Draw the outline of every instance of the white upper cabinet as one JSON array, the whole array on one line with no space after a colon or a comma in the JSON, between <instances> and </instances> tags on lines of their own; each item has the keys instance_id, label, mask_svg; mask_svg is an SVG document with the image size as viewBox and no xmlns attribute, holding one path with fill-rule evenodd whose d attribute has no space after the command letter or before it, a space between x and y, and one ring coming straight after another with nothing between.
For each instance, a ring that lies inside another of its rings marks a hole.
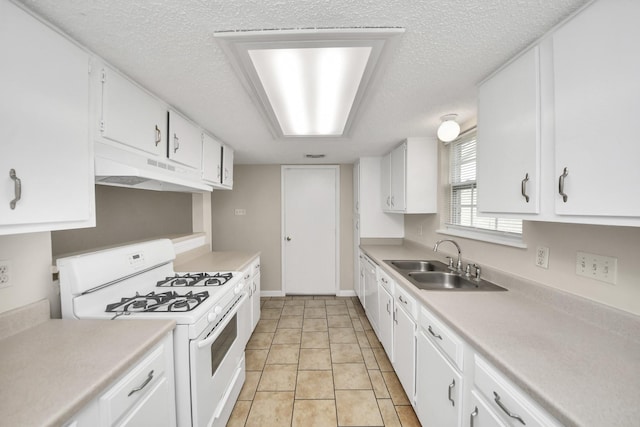
<instances>
[{"instance_id":1,"label":"white upper cabinet","mask_svg":"<svg viewBox=\"0 0 640 427\"><path fill-rule=\"evenodd\" d=\"M564 185L565 198L557 193L555 200L556 213L562 215L579 215L640 217L640 205L635 187L640 180L638 164L640 149L635 123L640 115L640 50L637 45L640 38L640 2L633 0L601 0L594 3L553 34L553 77L555 112L555 174L559 188ZM566 167L566 176L562 177Z\"/></svg>"},{"instance_id":2,"label":"white upper cabinet","mask_svg":"<svg viewBox=\"0 0 640 427\"><path fill-rule=\"evenodd\" d=\"M2 132L2 152L0 159L0 234L12 234L28 232L95 226L93 170L93 151L89 139L89 55L64 37L10 2L2 1L0 5L0 55L2 62L0 69L0 128Z\"/></svg>"},{"instance_id":3,"label":"white upper cabinet","mask_svg":"<svg viewBox=\"0 0 640 427\"><path fill-rule=\"evenodd\" d=\"M230 147L226 145L223 145L222 154L222 183L223 187L229 188L233 188L233 170L234 154L234 150Z\"/></svg>"},{"instance_id":4,"label":"white upper cabinet","mask_svg":"<svg viewBox=\"0 0 640 427\"><path fill-rule=\"evenodd\" d=\"M437 173L438 167L437 144L436 139L426 138L408 138L381 160L381 204L384 211L402 213L437 213Z\"/></svg>"},{"instance_id":5,"label":"white upper cabinet","mask_svg":"<svg viewBox=\"0 0 640 427\"><path fill-rule=\"evenodd\" d=\"M477 153L478 210L482 212L519 213L538 213L540 204L539 198L540 176L540 98L539 53L538 47L534 47L482 84L479 89L478 110Z\"/></svg>"},{"instance_id":6,"label":"white upper cabinet","mask_svg":"<svg viewBox=\"0 0 640 427\"><path fill-rule=\"evenodd\" d=\"M202 145L202 130L185 118L173 110L169 110L168 157L177 162L193 168L200 169L201 165Z\"/></svg>"},{"instance_id":7,"label":"white upper cabinet","mask_svg":"<svg viewBox=\"0 0 640 427\"><path fill-rule=\"evenodd\" d=\"M160 157L167 157L167 107L162 103L128 79L108 67L104 66L101 71L102 98L100 116L98 126L100 135L104 138L130 146Z\"/></svg>"},{"instance_id":8,"label":"white upper cabinet","mask_svg":"<svg viewBox=\"0 0 640 427\"><path fill-rule=\"evenodd\" d=\"M221 185L222 179L222 144L206 133L203 134L202 149L202 178L209 183Z\"/></svg>"}]
</instances>

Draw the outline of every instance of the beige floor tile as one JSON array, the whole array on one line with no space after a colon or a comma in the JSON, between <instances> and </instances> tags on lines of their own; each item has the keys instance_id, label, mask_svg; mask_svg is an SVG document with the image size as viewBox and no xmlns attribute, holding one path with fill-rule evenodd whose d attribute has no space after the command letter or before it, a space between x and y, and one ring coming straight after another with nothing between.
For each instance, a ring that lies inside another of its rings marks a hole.
<instances>
[{"instance_id":1,"label":"beige floor tile","mask_svg":"<svg viewBox=\"0 0 640 427\"><path fill-rule=\"evenodd\" d=\"M340 297L332 300L325 300L325 303L327 307L332 306L341 306L346 307L346 301L344 298Z\"/></svg>"},{"instance_id":2,"label":"beige floor tile","mask_svg":"<svg viewBox=\"0 0 640 427\"><path fill-rule=\"evenodd\" d=\"M298 362L300 349L299 344L273 344L270 349L268 356L266 360L266 364L297 364Z\"/></svg>"},{"instance_id":3,"label":"beige floor tile","mask_svg":"<svg viewBox=\"0 0 640 427\"><path fill-rule=\"evenodd\" d=\"M277 329L275 335L273 339L272 344L300 344L301 340L301 329Z\"/></svg>"},{"instance_id":4,"label":"beige floor tile","mask_svg":"<svg viewBox=\"0 0 640 427\"><path fill-rule=\"evenodd\" d=\"M380 370L374 369L372 370L368 370L369 377L375 394L377 399L390 399L390 395L387 388Z\"/></svg>"},{"instance_id":5,"label":"beige floor tile","mask_svg":"<svg viewBox=\"0 0 640 427\"><path fill-rule=\"evenodd\" d=\"M333 328L329 327L329 336L330 344L354 344L358 343L355 333L352 328Z\"/></svg>"},{"instance_id":6,"label":"beige floor tile","mask_svg":"<svg viewBox=\"0 0 640 427\"><path fill-rule=\"evenodd\" d=\"M343 302L342 305L333 305L327 304L326 309L327 316L328 315L343 315L349 317L349 312L346 306ZM327 303L332 302L334 301L327 301Z\"/></svg>"},{"instance_id":7,"label":"beige floor tile","mask_svg":"<svg viewBox=\"0 0 640 427\"><path fill-rule=\"evenodd\" d=\"M323 305L323 307L307 307L305 306L304 314L304 318L307 319L307 318L312 319L318 319L316 318L326 319L327 314L326 313L326 309Z\"/></svg>"},{"instance_id":8,"label":"beige floor tile","mask_svg":"<svg viewBox=\"0 0 640 427\"><path fill-rule=\"evenodd\" d=\"M304 312L304 305L293 305L289 306L285 305L282 310L281 315L282 316L302 316ZM304 303L304 301L289 301L292 302L299 302Z\"/></svg>"},{"instance_id":9,"label":"beige floor tile","mask_svg":"<svg viewBox=\"0 0 640 427\"><path fill-rule=\"evenodd\" d=\"M354 318L351 318L352 324L352 326L356 332L364 332L364 329L358 317Z\"/></svg>"},{"instance_id":10,"label":"beige floor tile","mask_svg":"<svg viewBox=\"0 0 640 427\"><path fill-rule=\"evenodd\" d=\"M264 333L254 332L251 337L247 344L246 349L268 349L270 346L274 337L274 333Z\"/></svg>"},{"instance_id":11,"label":"beige floor tile","mask_svg":"<svg viewBox=\"0 0 640 427\"><path fill-rule=\"evenodd\" d=\"M381 348L382 346L375 333L373 330L366 330L365 333L368 339L371 348Z\"/></svg>"},{"instance_id":12,"label":"beige floor tile","mask_svg":"<svg viewBox=\"0 0 640 427\"><path fill-rule=\"evenodd\" d=\"M260 391L294 391L296 382L297 370L297 365L265 365L265 368L260 379L257 390Z\"/></svg>"},{"instance_id":13,"label":"beige floor tile","mask_svg":"<svg viewBox=\"0 0 640 427\"><path fill-rule=\"evenodd\" d=\"M394 371L381 372L394 405L410 405L410 401L409 401L399 380L396 375Z\"/></svg>"},{"instance_id":14,"label":"beige floor tile","mask_svg":"<svg viewBox=\"0 0 640 427\"><path fill-rule=\"evenodd\" d=\"M330 351L328 348L324 349L319 349L303 348L300 350L298 370L328 370L332 369Z\"/></svg>"},{"instance_id":15,"label":"beige floor tile","mask_svg":"<svg viewBox=\"0 0 640 427\"><path fill-rule=\"evenodd\" d=\"M249 400L249 401L254 399L257 388L262 372L260 371L246 371L246 378L240 393L238 400Z\"/></svg>"},{"instance_id":16,"label":"beige floor tile","mask_svg":"<svg viewBox=\"0 0 640 427\"><path fill-rule=\"evenodd\" d=\"M375 369L379 369L375 356L373 352L370 348L361 348L361 351L366 365L368 370Z\"/></svg>"},{"instance_id":17,"label":"beige floor tile","mask_svg":"<svg viewBox=\"0 0 640 427\"><path fill-rule=\"evenodd\" d=\"M245 365L247 371L260 371L264 368L265 362L269 352L269 350L265 349L245 349Z\"/></svg>"},{"instance_id":18,"label":"beige floor tile","mask_svg":"<svg viewBox=\"0 0 640 427\"><path fill-rule=\"evenodd\" d=\"M383 421L375 397L372 390L336 390L336 406L339 426L383 426Z\"/></svg>"},{"instance_id":19,"label":"beige floor tile","mask_svg":"<svg viewBox=\"0 0 640 427\"><path fill-rule=\"evenodd\" d=\"M421 427L421 424L418 419L411 405L406 406L396 406L395 408L401 423L402 427Z\"/></svg>"},{"instance_id":20,"label":"beige floor tile","mask_svg":"<svg viewBox=\"0 0 640 427\"><path fill-rule=\"evenodd\" d=\"M396 412L396 408L393 404L391 399L385 398L387 399L378 399L378 404L384 423L385 427L400 427L402 426Z\"/></svg>"},{"instance_id":21,"label":"beige floor tile","mask_svg":"<svg viewBox=\"0 0 640 427\"><path fill-rule=\"evenodd\" d=\"M260 318L263 319L279 319L282 309L278 308L276 309L262 308L261 311Z\"/></svg>"},{"instance_id":22,"label":"beige floor tile","mask_svg":"<svg viewBox=\"0 0 640 427\"><path fill-rule=\"evenodd\" d=\"M325 306L325 301L322 299L316 299L312 300L309 300L305 301L305 308L314 307L319 307L324 308Z\"/></svg>"},{"instance_id":23,"label":"beige floor tile","mask_svg":"<svg viewBox=\"0 0 640 427\"><path fill-rule=\"evenodd\" d=\"M359 319L360 318L360 314L357 312L355 308L349 307L348 308L348 312L349 316L353 319L355 318Z\"/></svg>"},{"instance_id":24,"label":"beige floor tile","mask_svg":"<svg viewBox=\"0 0 640 427\"><path fill-rule=\"evenodd\" d=\"M278 324L278 320L276 319L263 319L259 320L254 332L263 333L270 333L275 332L276 329Z\"/></svg>"},{"instance_id":25,"label":"beige floor tile","mask_svg":"<svg viewBox=\"0 0 640 427\"><path fill-rule=\"evenodd\" d=\"M371 348L371 346L368 338L366 333L363 331L358 331L356 332L355 333L357 338L358 344L359 344L361 348Z\"/></svg>"},{"instance_id":26,"label":"beige floor tile","mask_svg":"<svg viewBox=\"0 0 640 427\"><path fill-rule=\"evenodd\" d=\"M361 314L360 313L359 318L363 327L365 331L368 331L373 329L365 314Z\"/></svg>"},{"instance_id":27,"label":"beige floor tile","mask_svg":"<svg viewBox=\"0 0 640 427\"><path fill-rule=\"evenodd\" d=\"M328 329L327 322L326 318L304 318L303 323L303 331L327 331Z\"/></svg>"},{"instance_id":28,"label":"beige floor tile","mask_svg":"<svg viewBox=\"0 0 640 427\"><path fill-rule=\"evenodd\" d=\"M267 426L274 427L289 427L291 424L293 410L294 396L294 392L257 392L246 422L246 427L263 427Z\"/></svg>"},{"instance_id":29,"label":"beige floor tile","mask_svg":"<svg viewBox=\"0 0 640 427\"><path fill-rule=\"evenodd\" d=\"M298 373L295 391L295 399L334 399L334 386L332 374L332 371L328 370L320 371L306 371L300 370Z\"/></svg>"},{"instance_id":30,"label":"beige floor tile","mask_svg":"<svg viewBox=\"0 0 640 427\"><path fill-rule=\"evenodd\" d=\"M334 386L336 390L341 389L372 389L372 385L365 365L364 363L346 363L342 364L333 364L333 374Z\"/></svg>"},{"instance_id":31,"label":"beige floor tile","mask_svg":"<svg viewBox=\"0 0 640 427\"><path fill-rule=\"evenodd\" d=\"M230 418L227 423L226 427L244 427L248 415L251 407L252 401L242 401L238 400L235 405L232 411Z\"/></svg>"},{"instance_id":32,"label":"beige floor tile","mask_svg":"<svg viewBox=\"0 0 640 427\"><path fill-rule=\"evenodd\" d=\"M373 348L372 350L374 354L380 370L383 371L393 371L392 365L388 358L384 349L382 348Z\"/></svg>"},{"instance_id":33,"label":"beige floor tile","mask_svg":"<svg viewBox=\"0 0 640 427\"><path fill-rule=\"evenodd\" d=\"M329 310L327 309L327 320L329 328L349 328L354 329L350 318L348 315L330 315L328 312Z\"/></svg>"},{"instance_id":34,"label":"beige floor tile","mask_svg":"<svg viewBox=\"0 0 640 427\"><path fill-rule=\"evenodd\" d=\"M292 427L337 427L337 422L335 400L296 400L294 404Z\"/></svg>"},{"instance_id":35,"label":"beige floor tile","mask_svg":"<svg viewBox=\"0 0 640 427\"><path fill-rule=\"evenodd\" d=\"M267 301L266 301L263 307L265 309L281 309L284 305L284 300L277 300L271 299Z\"/></svg>"},{"instance_id":36,"label":"beige floor tile","mask_svg":"<svg viewBox=\"0 0 640 427\"><path fill-rule=\"evenodd\" d=\"M288 316L282 315L279 321L277 326L279 329L286 328L302 328L303 320L303 316Z\"/></svg>"},{"instance_id":37,"label":"beige floor tile","mask_svg":"<svg viewBox=\"0 0 640 427\"><path fill-rule=\"evenodd\" d=\"M330 344L331 352L332 363L361 363L364 361L358 344Z\"/></svg>"},{"instance_id":38,"label":"beige floor tile","mask_svg":"<svg viewBox=\"0 0 640 427\"><path fill-rule=\"evenodd\" d=\"M305 300L295 299L291 299L293 300L289 300L285 301L284 305L285 309L287 307L295 306L297 307L301 306L304 307L305 303Z\"/></svg>"},{"instance_id":39,"label":"beige floor tile","mask_svg":"<svg viewBox=\"0 0 640 427\"><path fill-rule=\"evenodd\" d=\"M303 329L301 343L301 348L309 348L320 349L324 348L328 349L330 347L329 343L328 332L326 331L305 331L304 326Z\"/></svg>"},{"instance_id":40,"label":"beige floor tile","mask_svg":"<svg viewBox=\"0 0 640 427\"><path fill-rule=\"evenodd\" d=\"M291 300L300 300L304 301L309 300L313 300L315 296L311 295L293 295L292 297L291 295Z\"/></svg>"}]
</instances>

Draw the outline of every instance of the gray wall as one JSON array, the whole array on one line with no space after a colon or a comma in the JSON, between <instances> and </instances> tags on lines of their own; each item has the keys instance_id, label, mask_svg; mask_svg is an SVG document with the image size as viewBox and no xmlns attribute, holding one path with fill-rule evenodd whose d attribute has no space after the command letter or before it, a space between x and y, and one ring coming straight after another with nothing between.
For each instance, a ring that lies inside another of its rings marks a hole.
<instances>
[{"instance_id":1,"label":"gray wall","mask_svg":"<svg viewBox=\"0 0 640 427\"><path fill-rule=\"evenodd\" d=\"M234 187L232 191L215 190L212 195L212 245L214 251L232 250L241 251L261 251L261 288L267 291L281 291L281 165L235 165L234 170ZM352 220L353 204L352 165L340 165L340 203L341 207L340 218L340 248L341 254L340 271L341 290L353 290L353 239ZM246 209L246 215L238 216L234 214L235 209Z\"/></svg>"}]
</instances>

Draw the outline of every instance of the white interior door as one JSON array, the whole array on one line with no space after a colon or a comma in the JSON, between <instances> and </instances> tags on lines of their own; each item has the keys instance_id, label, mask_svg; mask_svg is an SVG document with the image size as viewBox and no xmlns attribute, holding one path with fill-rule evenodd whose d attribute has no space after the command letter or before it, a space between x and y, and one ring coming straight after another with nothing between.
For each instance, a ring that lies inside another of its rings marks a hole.
<instances>
[{"instance_id":1,"label":"white interior door","mask_svg":"<svg viewBox=\"0 0 640 427\"><path fill-rule=\"evenodd\" d=\"M338 166L282 166L282 237L283 291L287 294L336 294L338 287L338 229L339 195L338 191L339 171Z\"/></svg>"}]
</instances>

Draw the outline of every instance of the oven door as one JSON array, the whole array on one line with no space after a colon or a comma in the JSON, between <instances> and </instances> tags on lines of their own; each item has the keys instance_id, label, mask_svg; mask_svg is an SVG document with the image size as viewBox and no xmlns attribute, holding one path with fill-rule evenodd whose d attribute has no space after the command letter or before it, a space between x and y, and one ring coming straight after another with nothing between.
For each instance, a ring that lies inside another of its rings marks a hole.
<instances>
[{"instance_id":1,"label":"oven door","mask_svg":"<svg viewBox=\"0 0 640 427\"><path fill-rule=\"evenodd\" d=\"M228 416L231 411L224 411L226 405L234 405L228 400L238 397L233 395L234 390L238 389L237 384L239 380L241 385L244 381L244 347L241 341L239 310L247 296L243 293L240 299L226 315L216 325L206 329L200 336L190 342L190 369L192 420L194 427L199 427L217 425L225 425L227 420L219 419L223 413Z\"/></svg>"}]
</instances>

